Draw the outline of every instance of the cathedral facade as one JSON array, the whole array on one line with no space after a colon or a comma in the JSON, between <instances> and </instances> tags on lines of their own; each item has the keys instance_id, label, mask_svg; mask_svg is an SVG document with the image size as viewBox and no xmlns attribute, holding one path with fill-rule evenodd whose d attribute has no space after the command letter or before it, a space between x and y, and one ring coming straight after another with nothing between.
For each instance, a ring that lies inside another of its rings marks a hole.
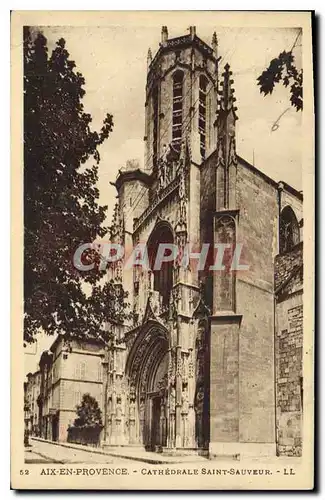
<instances>
[{"instance_id":1,"label":"cathedral facade","mask_svg":"<svg viewBox=\"0 0 325 500\"><path fill-rule=\"evenodd\" d=\"M277 380L275 343L276 301L274 274L275 257L282 252L287 254L301 242L302 194L284 182L276 182L236 154L236 128L237 114L232 75L229 64L221 67L216 34L209 46L197 36L195 26L186 35L170 39L165 25L161 34L161 42L155 57L148 51L145 112L145 160L143 169L133 160L120 170L115 183L117 199L111 231L111 241L125 247L125 258L109 270L110 276L122 284L127 293L132 317L125 325L114 325L112 342L105 355L103 375L104 399L104 445L138 447L154 451L181 453L198 453L223 456L275 454L278 439L277 418ZM178 256L158 269L125 265L125 260L138 245L146 244L149 262L153 263L161 243L178 247L180 256L185 248L191 248L191 259L185 267ZM228 263L214 271L216 245L229 249L240 249L240 266L233 270ZM207 248L207 264L200 267L198 253Z\"/></svg>"}]
</instances>

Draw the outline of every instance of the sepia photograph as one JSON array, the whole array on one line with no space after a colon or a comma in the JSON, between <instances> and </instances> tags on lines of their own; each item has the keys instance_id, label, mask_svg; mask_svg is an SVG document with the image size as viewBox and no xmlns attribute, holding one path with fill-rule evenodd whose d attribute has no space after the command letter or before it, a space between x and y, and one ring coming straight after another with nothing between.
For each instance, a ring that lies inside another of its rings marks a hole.
<instances>
[{"instance_id":1,"label":"sepia photograph","mask_svg":"<svg viewBox=\"0 0 325 500\"><path fill-rule=\"evenodd\" d=\"M313 489L313 393L314 179L314 123L312 45L312 12L66 12L16 12L12 16L12 109L19 107L12 128L12 196L16 195L12 223L15 270L12 305L12 484L15 489L194 489Z\"/></svg>"}]
</instances>

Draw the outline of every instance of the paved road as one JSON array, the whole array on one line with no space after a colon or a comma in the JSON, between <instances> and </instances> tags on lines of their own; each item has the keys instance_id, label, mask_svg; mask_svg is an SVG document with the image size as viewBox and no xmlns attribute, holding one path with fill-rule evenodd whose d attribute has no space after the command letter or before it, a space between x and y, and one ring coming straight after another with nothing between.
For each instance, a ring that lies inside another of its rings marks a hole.
<instances>
[{"instance_id":1,"label":"paved road","mask_svg":"<svg viewBox=\"0 0 325 500\"><path fill-rule=\"evenodd\" d=\"M25 463L59 463L63 464L70 463L90 463L113 464L117 463L120 464L125 464L131 466L135 461L91 452L64 447L45 442L31 440L31 446L25 449Z\"/></svg>"},{"instance_id":2,"label":"paved road","mask_svg":"<svg viewBox=\"0 0 325 500\"><path fill-rule=\"evenodd\" d=\"M25 462L28 463L48 464L52 463L65 464L83 463L90 464L123 464L127 467L134 467L139 468L141 464L144 467L157 467L162 469L170 467L184 466L193 467L216 467L216 462L197 457L187 458L176 460L177 464L160 464L156 466L152 466L148 463L140 462L136 460L117 457L61 446L46 442L38 441L30 439L31 446L25 449ZM291 464L300 461L299 457L270 457L266 459L264 463L282 465L287 462ZM229 467L236 467L240 465L240 462L234 461L227 461ZM219 469L221 464L226 466L226 460L218 460L217 463ZM256 457L249 460L253 463L262 460ZM148 456L155 455L152 453L148 453Z\"/></svg>"}]
</instances>

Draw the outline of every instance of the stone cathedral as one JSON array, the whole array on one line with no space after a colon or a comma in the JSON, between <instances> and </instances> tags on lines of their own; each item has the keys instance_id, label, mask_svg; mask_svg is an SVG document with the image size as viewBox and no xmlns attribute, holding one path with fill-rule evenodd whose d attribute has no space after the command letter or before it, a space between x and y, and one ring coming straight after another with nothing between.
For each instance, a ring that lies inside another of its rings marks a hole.
<instances>
[{"instance_id":1,"label":"stone cathedral","mask_svg":"<svg viewBox=\"0 0 325 500\"><path fill-rule=\"evenodd\" d=\"M174 243L180 250L190 243L193 253L200 251L203 244L241 245L241 263L247 268L233 271L226 265L224 270L199 269L194 258L188 266L181 266L179 258L166 263L158 270L139 266L127 268L122 260L109 270L109 277L119 281L127 292L132 318L123 325L113 326L114 338L104 360L104 442L106 446L126 446L167 453L196 453L225 456L275 454L277 446L298 446L302 408L301 367L293 377L295 382L290 404L286 407L286 383L292 388L290 376L281 363L287 358L282 356L286 328L278 325L277 307L287 303L292 294L299 299L298 267L302 253L302 194L284 182L277 182L236 154L236 122L238 118L232 73L228 64L220 64L217 35L213 33L211 46L200 39L193 25L185 36L169 39L167 26L162 26L160 46L154 56L149 48L146 81L145 120L144 142L145 150L144 168L132 159L120 170L115 182L117 199L110 236L112 242L124 244L126 257L139 244L146 243L150 263L154 262L159 243ZM296 280L294 290L288 286L292 277ZM275 263L285 272L275 274ZM213 263L215 256L209 251L208 262ZM281 403L278 397L279 390L284 399Z\"/></svg>"}]
</instances>

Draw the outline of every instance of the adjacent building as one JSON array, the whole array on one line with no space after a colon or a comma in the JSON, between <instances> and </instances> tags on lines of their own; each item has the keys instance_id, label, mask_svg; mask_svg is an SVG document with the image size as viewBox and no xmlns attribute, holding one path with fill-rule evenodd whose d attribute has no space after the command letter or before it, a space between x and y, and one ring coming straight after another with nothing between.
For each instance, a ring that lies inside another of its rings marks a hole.
<instances>
[{"instance_id":1,"label":"adjacent building","mask_svg":"<svg viewBox=\"0 0 325 500\"><path fill-rule=\"evenodd\" d=\"M302 242L294 246L290 246L284 252L276 257L275 268L275 286L276 336L275 341L276 363L276 399L277 455L301 456L302 452L303 387L303 247ZM292 212L289 216L298 234L299 228ZM288 239L292 241L290 235Z\"/></svg>"},{"instance_id":2,"label":"adjacent building","mask_svg":"<svg viewBox=\"0 0 325 500\"><path fill-rule=\"evenodd\" d=\"M103 406L102 362L104 353L102 343L98 340L84 340L72 339L66 342L60 335L53 343L50 350L43 352L39 363L40 369L39 427L40 431L40 436L46 439L63 442L67 440L67 432L68 426L73 424L76 417L76 408L81 402L84 393L88 393L96 399L102 410Z\"/></svg>"},{"instance_id":3,"label":"adjacent building","mask_svg":"<svg viewBox=\"0 0 325 500\"><path fill-rule=\"evenodd\" d=\"M39 370L33 373L28 373L26 377L27 380L24 385L25 409L25 421L30 434L38 436L39 430L39 400L41 380L41 373Z\"/></svg>"}]
</instances>

